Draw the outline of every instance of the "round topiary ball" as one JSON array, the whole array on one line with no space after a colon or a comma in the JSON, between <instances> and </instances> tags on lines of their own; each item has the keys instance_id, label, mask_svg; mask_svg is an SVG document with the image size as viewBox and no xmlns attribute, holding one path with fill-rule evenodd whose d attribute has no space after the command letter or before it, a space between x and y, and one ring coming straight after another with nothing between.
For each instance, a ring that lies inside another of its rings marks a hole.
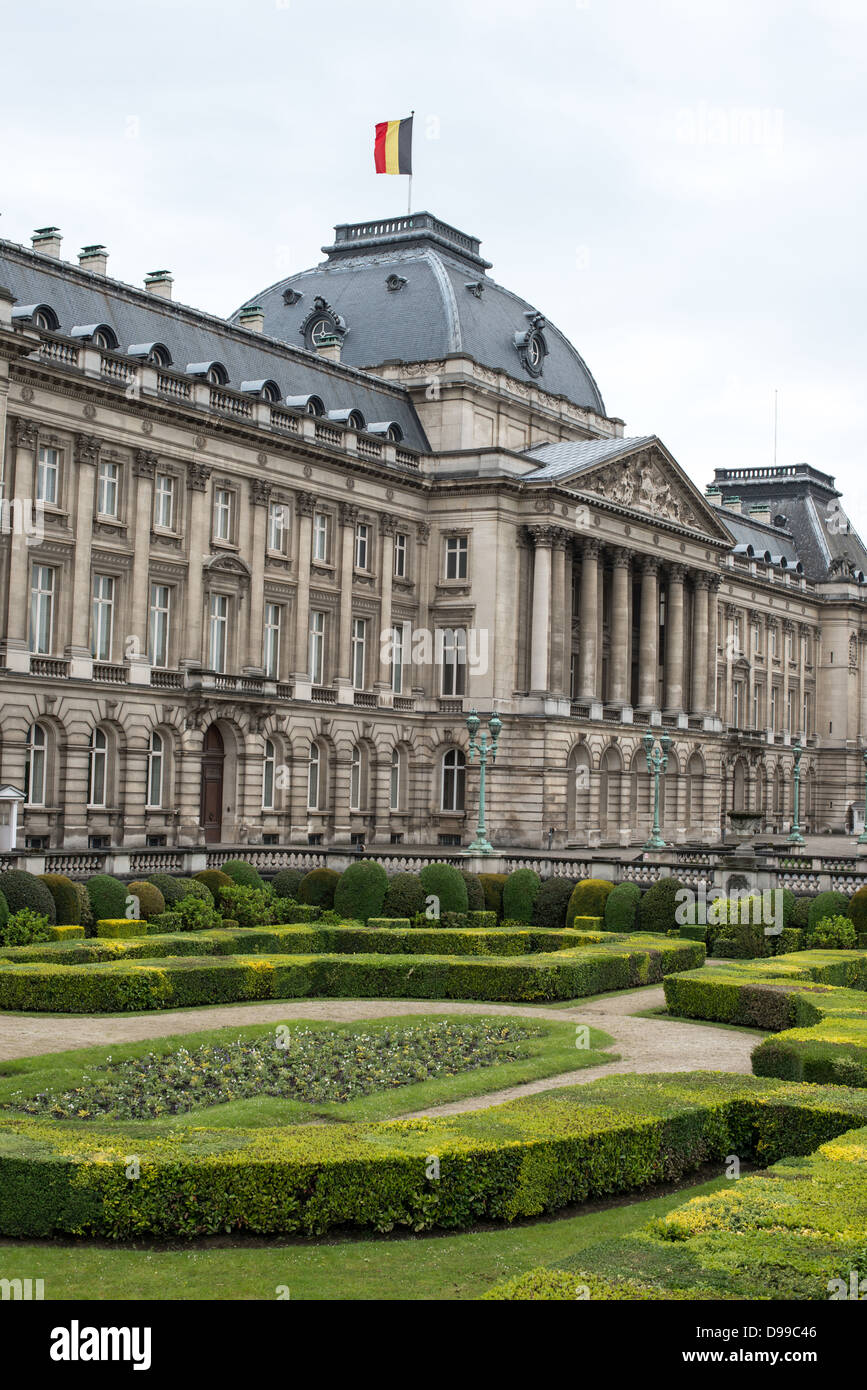
<instances>
[{"instance_id":1,"label":"round topiary ball","mask_svg":"<svg viewBox=\"0 0 867 1390\"><path fill-rule=\"evenodd\" d=\"M128 887L114 876L106 874L97 874L88 879L86 885L95 922L125 918Z\"/></svg>"},{"instance_id":2,"label":"round topiary ball","mask_svg":"<svg viewBox=\"0 0 867 1390\"><path fill-rule=\"evenodd\" d=\"M422 868L419 875L426 897L433 896L439 900L439 916L448 911L463 912L468 911L468 898L466 885L459 870L443 862L432 862Z\"/></svg>"},{"instance_id":3,"label":"round topiary ball","mask_svg":"<svg viewBox=\"0 0 867 1390\"><path fill-rule=\"evenodd\" d=\"M535 901L532 920L533 925L543 929L562 930L565 926L567 907L576 882L571 878L559 875L543 880Z\"/></svg>"},{"instance_id":4,"label":"round topiary ball","mask_svg":"<svg viewBox=\"0 0 867 1390\"><path fill-rule=\"evenodd\" d=\"M147 876L147 881L157 887L163 895L167 910L171 910L184 894L184 884L179 878L166 873L158 872Z\"/></svg>"},{"instance_id":5,"label":"round topiary ball","mask_svg":"<svg viewBox=\"0 0 867 1390\"><path fill-rule=\"evenodd\" d=\"M419 913L424 911L426 895L418 875L407 872L400 872L389 879L381 916L388 918L407 918L411 920Z\"/></svg>"},{"instance_id":6,"label":"round topiary ball","mask_svg":"<svg viewBox=\"0 0 867 1390\"><path fill-rule=\"evenodd\" d=\"M798 929L805 929L808 924L809 911L814 899L812 895L796 896L791 913L789 925Z\"/></svg>"},{"instance_id":7,"label":"round topiary ball","mask_svg":"<svg viewBox=\"0 0 867 1390\"><path fill-rule=\"evenodd\" d=\"M271 881L271 887L277 896L297 901L297 892L301 881L304 876L303 871L295 868L286 868L278 872Z\"/></svg>"},{"instance_id":8,"label":"round topiary ball","mask_svg":"<svg viewBox=\"0 0 867 1390\"><path fill-rule=\"evenodd\" d=\"M344 918L366 922L371 917L380 917L388 886L387 874L380 864L372 860L361 860L350 865L341 876L334 895L334 909Z\"/></svg>"},{"instance_id":9,"label":"round topiary ball","mask_svg":"<svg viewBox=\"0 0 867 1390\"><path fill-rule=\"evenodd\" d=\"M606 901L613 885L607 880L589 878L579 881L574 888L568 904L566 916L566 927L571 928L576 917L604 917Z\"/></svg>"},{"instance_id":10,"label":"round topiary ball","mask_svg":"<svg viewBox=\"0 0 867 1390\"><path fill-rule=\"evenodd\" d=\"M528 868L516 869L507 876L503 891L503 917L507 920L531 924L535 902L541 887L541 879L534 870Z\"/></svg>"},{"instance_id":11,"label":"round topiary ball","mask_svg":"<svg viewBox=\"0 0 867 1390\"><path fill-rule=\"evenodd\" d=\"M856 890L853 894L848 905L847 914L853 923L856 934L867 932L867 885Z\"/></svg>"},{"instance_id":12,"label":"round topiary ball","mask_svg":"<svg viewBox=\"0 0 867 1390\"><path fill-rule=\"evenodd\" d=\"M0 888L7 902L10 914L14 915L20 909L27 908L41 915L46 916L51 924L56 924L56 911L54 899L48 888L38 877L23 870L8 870L0 875Z\"/></svg>"},{"instance_id":13,"label":"round topiary ball","mask_svg":"<svg viewBox=\"0 0 867 1390\"><path fill-rule=\"evenodd\" d=\"M181 888L181 897L179 901L191 897L203 902L209 907L213 907L213 899L209 887L194 877L181 877L176 880Z\"/></svg>"},{"instance_id":14,"label":"round topiary ball","mask_svg":"<svg viewBox=\"0 0 867 1390\"><path fill-rule=\"evenodd\" d=\"M846 894L836 891L829 890L818 894L813 900L808 911L808 929L813 932L821 919L846 915L849 904L849 900Z\"/></svg>"},{"instance_id":15,"label":"round topiary ball","mask_svg":"<svg viewBox=\"0 0 867 1390\"><path fill-rule=\"evenodd\" d=\"M148 921L153 917L165 911L165 901L163 895L156 886L145 880L130 882L127 886L127 894L138 898L138 911L133 915L137 918Z\"/></svg>"},{"instance_id":16,"label":"round topiary ball","mask_svg":"<svg viewBox=\"0 0 867 1390\"><path fill-rule=\"evenodd\" d=\"M678 899L678 894L683 892L685 886L675 877L666 877L658 880L643 893L639 902L636 927L638 931L662 934L680 927L676 915L679 906L683 899Z\"/></svg>"},{"instance_id":17,"label":"round topiary ball","mask_svg":"<svg viewBox=\"0 0 867 1390\"><path fill-rule=\"evenodd\" d=\"M308 872L302 879L298 887L298 902L318 906L328 909L333 907L335 890L341 876L337 872L328 868L322 867Z\"/></svg>"},{"instance_id":18,"label":"round topiary ball","mask_svg":"<svg viewBox=\"0 0 867 1390\"><path fill-rule=\"evenodd\" d=\"M81 915L79 896L76 890L76 885L64 874L44 874L39 877L51 893L55 906L57 924L80 925Z\"/></svg>"},{"instance_id":19,"label":"round topiary ball","mask_svg":"<svg viewBox=\"0 0 867 1390\"><path fill-rule=\"evenodd\" d=\"M224 887L232 886L233 880L220 870L207 869L194 874L193 879L203 884L207 889L213 905L219 907L220 901L220 890Z\"/></svg>"},{"instance_id":20,"label":"round topiary ball","mask_svg":"<svg viewBox=\"0 0 867 1390\"><path fill-rule=\"evenodd\" d=\"M632 932L635 928L638 907L642 892L636 883L624 882L614 886L605 903L605 929L614 932Z\"/></svg>"},{"instance_id":21,"label":"round topiary ball","mask_svg":"<svg viewBox=\"0 0 867 1390\"><path fill-rule=\"evenodd\" d=\"M227 861L222 866L222 872L228 875L235 884L258 889L266 887L264 881L254 866L246 861L236 859Z\"/></svg>"}]
</instances>

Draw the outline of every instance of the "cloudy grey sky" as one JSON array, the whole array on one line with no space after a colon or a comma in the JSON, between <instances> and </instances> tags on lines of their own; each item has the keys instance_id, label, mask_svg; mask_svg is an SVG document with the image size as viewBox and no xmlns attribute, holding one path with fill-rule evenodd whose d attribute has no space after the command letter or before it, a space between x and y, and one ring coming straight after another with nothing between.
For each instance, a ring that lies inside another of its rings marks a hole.
<instances>
[{"instance_id":1,"label":"cloudy grey sky","mask_svg":"<svg viewBox=\"0 0 867 1390\"><path fill-rule=\"evenodd\" d=\"M245 0L34 0L5 13L0 236L26 243L34 226L59 225L69 259L87 242L108 245L110 274L138 284L149 269L172 269L177 299L225 315L276 278L315 263L334 223L404 211L407 180L374 174L372 151L374 122L416 112L414 205L481 237L496 278L531 301L571 337L597 378L609 413L623 417L629 433L657 432L698 484L710 480L714 466L768 465L773 458L773 392L780 390L778 462L807 461L837 476L856 526L867 535L864 272L867 7L862 0L408 0Z\"/></svg>"}]
</instances>

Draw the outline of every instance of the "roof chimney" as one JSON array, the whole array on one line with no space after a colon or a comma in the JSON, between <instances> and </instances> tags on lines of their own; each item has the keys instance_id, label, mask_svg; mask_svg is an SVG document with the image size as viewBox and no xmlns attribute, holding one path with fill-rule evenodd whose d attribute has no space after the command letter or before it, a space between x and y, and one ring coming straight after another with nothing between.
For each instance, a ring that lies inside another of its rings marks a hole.
<instances>
[{"instance_id":1,"label":"roof chimney","mask_svg":"<svg viewBox=\"0 0 867 1390\"><path fill-rule=\"evenodd\" d=\"M740 513L742 509L740 497L735 495L728 495L723 498L722 505L726 509Z\"/></svg>"},{"instance_id":2,"label":"roof chimney","mask_svg":"<svg viewBox=\"0 0 867 1390\"><path fill-rule=\"evenodd\" d=\"M264 313L261 307L257 305L249 305L242 309L239 314L239 322L241 326L253 332L262 333L264 330Z\"/></svg>"},{"instance_id":3,"label":"roof chimney","mask_svg":"<svg viewBox=\"0 0 867 1390\"><path fill-rule=\"evenodd\" d=\"M55 227L47 227L35 230L31 239L33 249L56 259L60 259L61 239L61 234L59 229Z\"/></svg>"},{"instance_id":4,"label":"roof chimney","mask_svg":"<svg viewBox=\"0 0 867 1390\"><path fill-rule=\"evenodd\" d=\"M84 270L104 276L107 272L107 249L101 245L84 246L79 253L79 267Z\"/></svg>"},{"instance_id":5,"label":"roof chimney","mask_svg":"<svg viewBox=\"0 0 867 1390\"><path fill-rule=\"evenodd\" d=\"M148 273L145 277L144 285L146 290L153 295L170 300L172 296L173 277L168 270L160 270Z\"/></svg>"},{"instance_id":6,"label":"roof chimney","mask_svg":"<svg viewBox=\"0 0 867 1390\"><path fill-rule=\"evenodd\" d=\"M752 519L769 526L771 525L771 520L770 503L764 502L749 506L749 514Z\"/></svg>"},{"instance_id":7,"label":"roof chimney","mask_svg":"<svg viewBox=\"0 0 867 1390\"><path fill-rule=\"evenodd\" d=\"M705 497L716 505L719 501L721 494L720 488L714 484L710 484L706 486L705 493Z\"/></svg>"},{"instance_id":8,"label":"roof chimney","mask_svg":"<svg viewBox=\"0 0 867 1390\"><path fill-rule=\"evenodd\" d=\"M323 334L320 338L317 345L317 350L319 355L327 359L335 362L339 362L341 358L341 337L336 334Z\"/></svg>"}]
</instances>

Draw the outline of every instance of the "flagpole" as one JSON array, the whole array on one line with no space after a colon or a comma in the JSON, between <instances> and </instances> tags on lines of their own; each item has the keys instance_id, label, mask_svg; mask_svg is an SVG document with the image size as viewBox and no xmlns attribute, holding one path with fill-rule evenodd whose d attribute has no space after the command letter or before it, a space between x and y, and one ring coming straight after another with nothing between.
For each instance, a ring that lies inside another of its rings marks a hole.
<instances>
[{"instance_id":1,"label":"flagpole","mask_svg":"<svg viewBox=\"0 0 867 1390\"><path fill-rule=\"evenodd\" d=\"M407 211L408 217L411 213L412 183L412 173L410 172L408 179L408 200ZM414 136L414 107L411 111L410 120L413 121L412 132Z\"/></svg>"}]
</instances>

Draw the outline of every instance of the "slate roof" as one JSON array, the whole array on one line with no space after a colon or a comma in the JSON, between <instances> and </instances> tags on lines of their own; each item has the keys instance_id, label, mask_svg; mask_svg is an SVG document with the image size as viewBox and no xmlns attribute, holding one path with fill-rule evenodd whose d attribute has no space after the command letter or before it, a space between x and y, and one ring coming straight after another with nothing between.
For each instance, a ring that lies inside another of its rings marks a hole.
<instances>
[{"instance_id":1,"label":"slate roof","mask_svg":"<svg viewBox=\"0 0 867 1390\"><path fill-rule=\"evenodd\" d=\"M527 457L542 464L536 473L529 475L533 481L553 481L593 467L656 441L655 435L613 439L598 439L567 441L539 444L524 452Z\"/></svg>"},{"instance_id":2,"label":"slate roof","mask_svg":"<svg viewBox=\"0 0 867 1390\"><path fill-rule=\"evenodd\" d=\"M600 391L585 362L561 331L548 321L542 330L548 351L538 378L527 370L515 345L515 334L526 332L535 307L487 277L488 263L478 255L478 241L423 212L387 222L345 225L336 229L337 241L325 249L329 258L317 267L292 275L252 296L244 307L255 304L263 308L267 332L294 344L304 343L303 326L318 295L346 322L341 359L359 366L372 368L390 361L436 361L458 352L580 406L606 414ZM399 289L388 289L386 282L394 274L406 281ZM287 290L302 296L294 303L283 302ZM353 235L368 228L374 229L369 237Z\"/></svg>"},{"instance_id":3,"label":"slate roof","mask_svg":"<svg viewBox=\"0 0 867 1390\"><path fill-rule=\"evenodd\" d=\"M227 368L230 388L239 389L242 382L272 379L280 386L283 397L316 394L323 400L326 410L359 408L368 422L394 420L402 427L405 445L427 451L430 447L408 394L400 387L372 379L369 375L325 361L313 352L273 340L210 315L0 239L0 285L7 286L20 305L48 304L59 317L59 333L69 335L74 326L103 323L115 330L122 353L134 344L164 342L173 357L172 370L184 372L189 364L219 361Z\"/></svg>"}]
</instances>

